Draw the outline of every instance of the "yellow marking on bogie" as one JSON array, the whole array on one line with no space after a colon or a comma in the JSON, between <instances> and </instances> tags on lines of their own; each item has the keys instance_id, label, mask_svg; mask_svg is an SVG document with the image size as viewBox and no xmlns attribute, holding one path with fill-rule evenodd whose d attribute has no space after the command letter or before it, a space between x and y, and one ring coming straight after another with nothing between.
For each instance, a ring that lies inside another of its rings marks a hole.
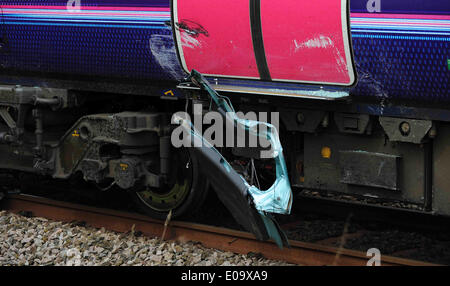
<instances>
[{"instance_id":1,"label":"yellow marking on bogie","mask_svg":"<svg viewBox=\"0 0 450 286\"><path fill-rule=\"evenodd\" d=\"M323 147L321 151L321 153L322 157L327 159L331 158L331 149L328 147Z\"/></svg>"},{"instance_id":2,"label":"yellow marking on bogie","mask_svg":"<svg viewBox=\"0 0 450 286\"><path fill-rule=\"evenodd\" d=\"M174 94L172 90L170 90L164 93L166 95L174 96Z\"/></svg>"}]
</instances>

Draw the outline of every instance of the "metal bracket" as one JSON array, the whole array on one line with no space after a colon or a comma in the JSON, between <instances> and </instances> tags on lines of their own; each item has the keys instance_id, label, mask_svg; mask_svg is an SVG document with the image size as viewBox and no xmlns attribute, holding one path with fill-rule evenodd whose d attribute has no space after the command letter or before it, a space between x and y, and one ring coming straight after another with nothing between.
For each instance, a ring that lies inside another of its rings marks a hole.
<instances>
[{"instance_id":1,"label":"metal bracket","mask_svg":"<svg viewBox=\"0 0 450 286\"><path fill-rule=\"evenodd\" d=\"M16 123L9 113L8 111L8 107L0 107L0 115L6 123L10 129L15 129L16 127Z\"/></svg>"},{"instance_id":2,"label":"metal bracket","mask_svg":"<svg viewBox=\"0 0 450 286\"><path fill-rule=\"evenodd\" d=\"M422 143L424 138L432 127L433 123L429 120L425 120L409 119L389 117L380 117L379 121L385 132L388 136L391 141L409 142L410 143L418 144Z\"/></svg>"}]
</instances>

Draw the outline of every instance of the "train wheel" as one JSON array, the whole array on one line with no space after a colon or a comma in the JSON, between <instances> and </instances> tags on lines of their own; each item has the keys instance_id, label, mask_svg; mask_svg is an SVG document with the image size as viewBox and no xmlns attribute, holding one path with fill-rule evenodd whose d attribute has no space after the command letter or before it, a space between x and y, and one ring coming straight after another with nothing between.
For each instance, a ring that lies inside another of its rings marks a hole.
<instances>
[{"instance_id":1,"label":"train wheel","mask_svg":"<svg viewBox=\"0 0 450 286\"><path fill-rule=\"evenodd\" d=\"M168 181L163 188L148 188L144 190L139 190L132 192L132 196L138 207L145 213L154 218L161 219L165 219L170 210L172 210L172 218L178 217L182 215L188 215L198 209L205 200L208 189L208 184L206 180L200 177L199 170L199 163L194 154L187 149L183 148L176 149L174 148L172 153L171 170Z\"/></svg>"}]
</instances>

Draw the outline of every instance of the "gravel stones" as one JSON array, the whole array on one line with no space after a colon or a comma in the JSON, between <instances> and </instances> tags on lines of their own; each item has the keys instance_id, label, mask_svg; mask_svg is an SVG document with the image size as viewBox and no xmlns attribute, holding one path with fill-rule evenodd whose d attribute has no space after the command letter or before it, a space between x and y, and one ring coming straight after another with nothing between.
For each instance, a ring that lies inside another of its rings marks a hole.
<instances>
[{"instance_id":1,"label":"gravel stones","mask_svg":"<svg viewBox=\"0 0 450 286\"><path fill-rule=\"evenodd\" d=\"M0 265L50 265L89 266L93 265L110 266L171 265L186 266L259 266L288 265L290 264L265 259L257 255L240 255L229 252L206 248L199 244L192 242L180 243L168 241L161 242L158 238L149 238L132 234L134 233L122 234L93 228L47 220L43 218L31 218L9 213L5 211L0 211Z\"/></svg>"}]
</instances>

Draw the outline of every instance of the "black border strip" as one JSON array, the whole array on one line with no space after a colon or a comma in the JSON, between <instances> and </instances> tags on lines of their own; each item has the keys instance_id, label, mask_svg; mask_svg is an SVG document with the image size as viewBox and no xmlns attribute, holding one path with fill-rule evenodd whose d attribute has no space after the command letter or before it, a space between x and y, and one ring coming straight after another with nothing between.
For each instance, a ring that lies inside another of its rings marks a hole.
<instances>
[{"instance_id":1,"label":"black border strip","mask_svg":"<svg viewBox=\"0 0 450 286\"><path fill-rule=\"evenodd\" d=\"M265 53L262 31L261 16L261 5L260 0L250 0L250 19L251 31L254 53L257 65L258 70L261 80L266 81L271 81L271 77L266 58Z\"/></svg>"}]
</instances>

